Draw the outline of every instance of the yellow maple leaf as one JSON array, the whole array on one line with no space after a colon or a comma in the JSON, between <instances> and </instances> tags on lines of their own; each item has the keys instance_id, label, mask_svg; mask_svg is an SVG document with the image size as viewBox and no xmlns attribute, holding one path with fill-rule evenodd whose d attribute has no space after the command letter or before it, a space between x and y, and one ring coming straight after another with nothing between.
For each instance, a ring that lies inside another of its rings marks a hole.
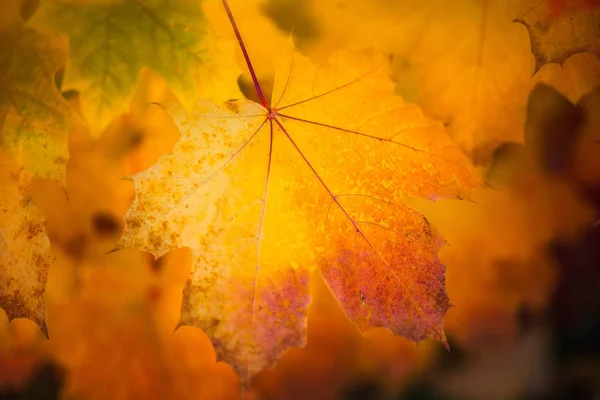
<instances>
[{"instance_id":1,"label":"yellow maple leaf","mask_svg":"<svg viewBox=\"0 0 600 400\"><path fill-rule=\"evenodd\" d=\"M54 259L50 246L50 242L45 232L45 220L43 216L28 196L27 189L33 175L25 171L14 163L4 160L4 155L0 152L3 161L0 165L0 305L10 319L22 317L31 319L45 330L43 296L47 278L48 270Z\"/></svg>"},{"instance_id":2,"label":"yellow maple leaf","mask_svg":"<svg viewBox=\"0 0 600 400\"><path fill-rule=\"evenodd\" d=\"M308 279L310 270L321 267L326 281L347 314L363 330L379 325L417 341L429 337L444 341L442 321L449 304L444 285L444 268L436 256L443 240L417 211L403 203L404 196L435 197L463 197L476 182L464 156L446 135L441 124L424 117L418 107L406 103L392 91L393 85L386 70L387 61L370 53L338 52L325 64L318 67L292 47L277 63L272 103L268 105L248 57L248 62L262 105L245 100L228 102L220 106L200 100L188 116L179 105L168 108L182 135L172 152L163 156L153 167L132 177L137 197L125 217L126 227L118 248L134 247L159 257L175 247L190 247L194 257L192 274L184 292L181 322L201 327L211 338L219 355L236 367L245 385L255 373L273 364L287 347L305 345L306 313L309 300Z\"/></svg>"},{"instance_id":3,"label":"yellow maple leaf","mask_svg":"<svg viewBox=\"0 0 600 400\"><path fill-rule=\"evenodd\" d=\"M145 67L151 68L169 83L170 88L183 104L190 105L200 94L218 102L234 97L239 93L231 74L237 74L238 70L225 62L233 49L222 43L218 37L210 37L211 30L204 17L200 2L192 0L174 2L166 0L54 0L43 4L34 21L42 25L49 26L69 37L69 60L63 82L65 88L79 90L82 95L82 111L95 133L103 129L114 116L125 111L136 85L140 71ZM207 36L213 40L204 40Z\"/></svg>"}]
</instances>

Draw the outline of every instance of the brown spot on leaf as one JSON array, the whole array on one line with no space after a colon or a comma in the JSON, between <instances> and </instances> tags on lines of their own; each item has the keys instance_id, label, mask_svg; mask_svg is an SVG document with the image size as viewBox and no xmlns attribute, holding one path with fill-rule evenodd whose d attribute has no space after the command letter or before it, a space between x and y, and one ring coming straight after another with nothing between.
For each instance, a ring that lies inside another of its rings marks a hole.
<instances>
[{"instance_id":1,"label":"brown spot on leaf","mask_svg":"<svg viewBox=\"0 0 600 400\"><path fill-rule=\"evenodd\" d=\"M64 157L60 156L54 159L54 163L58 165L63 165L67 163L68 161L68 159Z\"/></svg>"},{"instance_id":2,"label":"brown spot on leaf","mask_svg":"<svg viewBox=\"0 0 600 400\"><path fill-rule=\"evenodd\" d=\"M239 103L236 101L229 101L225 103L225 105L228 109L237 114L240 112Z\"/></svg>"},{"instance_id":3,"label":"brown spot on leaf","mask_svg":"<svg viewBox=\"0 0 600 400\"><path fill-rule=\"evenodd\" d=\"M30 240L37 236L38 235L43 233L44 231L44 227L42 223L30 222L28 226L26 234L27 234L27 239Z\"/></svg>"},{"instance_id":4,"label":"brown spot on leaf","mask_svg":"<svg viewBox=\"0 0 600 400\"><path fill-rule=\"evenodd\" d=\"M49 261L43 255L38 252L34 252L32 256L32 260L33 264L37 267L38 275L37 282L45 283L46 279L47 269L49 266Z\"/></svg>"},{"instance_id":5,"label":"brown spot on leaf","mask_svg":"<svg viewBox=\"0 0 600 400\"><path fill-rule=\"evenodd\" d=\"M18 317L22 317L28 315L26 308L19 290L17 289L10 294L7 294L0 292L0 303L3 309L6 313L9 320Z\"/></svg>"},{"instance_id":6,"label":"brown spot on leaf","mask_svg":"<svg viewBox=\"0 0 600 400\"><path fill-rule=\"evenodd\" d=\"M47 331L44 318L44 306L41 297L36 296L36 307L32 308L32 305L25 302L24 298L19 289L15 289L12 293L8 294L0 292L0 303L9 320L16 318L25 318L29 319L37 324L45 335L47 336Z\"/></svg>"},{"instance_id":7,"label":"brown spot on leaf","mask_svg":"<svg viewBox=\"0 0 600 400\"><path fill-rule=\"evenodd\" d=\"M142 227L143 226L143 222L139 219L132 219L128 221L129 228L132 229L138 229Z\"/></svg>"},{"instance_id":8,"label":"brown spot on leaf","mask_svg":"<svg viewBox=\"0 0 600 400\"><path fill-rule=\"evenodd\" d=\"M163 239L160 235L153 232L149 235L149 242L151 247L157 249L162 247Z\"/></svg>"}]
</instances>

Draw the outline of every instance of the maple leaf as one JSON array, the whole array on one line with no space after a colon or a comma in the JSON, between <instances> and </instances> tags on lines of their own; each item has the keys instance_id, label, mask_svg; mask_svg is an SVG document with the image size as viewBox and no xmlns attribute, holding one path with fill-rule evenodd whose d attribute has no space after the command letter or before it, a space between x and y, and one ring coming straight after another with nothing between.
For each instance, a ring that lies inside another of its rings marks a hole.
<instances>
[{"instance_id":1,"label":"maple leaf","mask_svg":"<svg viewBox=\"0 0 600 400\"><path fill-rule=\"evenodd\" d=\"M528 83L534 67L526 28L513 22L515 13L512 1L498 0L475 1L465 0L448 1L442 0L423 1L413 0L398 1L384 0L377 2L362 0L341 3L333 0L269 0L266 9L279 25L291 25L284 13L274 14L276 10L292 3L297 9L303 7L311 11L293 14L294 22L293 34L303 45L300 49L306 54L318 58L341 45L363 48L374 47L385 53L394 54L392 65L397 92L408 101L418 103L426 114L446 123L448 133L476 164L485 164L489 156L483 147L490 141L501 140L522 141L522 127L525 121L525 106L529 87ZM309 26L318 26L311 31Z\"/></svg>"},{"instance_id":2,"label":"maple leaf","mask_svg":"<svg viewBox=\"0 0 600 400\"><path fill-rule=\"evenodd\" d=\"M525 145L505 144L496 150L495 159L489 166L486 179L490 185L504 190L483 190L472 193L473 203L439 202L418 207L453 245L444 249L440 256L447 266L447 289L455 307L449 312L445 321L446 329L467 348L474 349L486 344L480 340L493 338L513 341L519 330L514 316L524 304L536 311L544 308L556 283L555 260L547 249L549 244L556 240L573 240L596 219L594 210L587 203L597 191L599 165L598 150L593 144L598 135L596 118L599 101L590 101L594 96L581 96L581 77L591 77L590 70L598 69L600 62L588 53L570 57L563 68L555 64L544 66L540 72L544 72L543 79L558 82L565 91L579 100L572 103L551 86L539 84L532 90L528 102L525 130Z\"/></svg>"},{"instance_id":3,"label":"maple leaf","mask_svg":"<svg viewBox=\"0 0 600 400\"><path fill-rule=\"evenodd\" d=\"M85 3L74 0L57 0L48 3L40 9L40 22L52 26L69 37L70 49L70 60L64 79L65 87L78 89L83 97L82 111L92 124L103 128L116 113L125 112L138 80L138 74L143 67L151 68L163 77L180 100L186 104L195 99L199 88L194 79L199 66L205 66L211 50L202 44L202 37L208 32L200 1L186 0L174 2L169 0L97 0ZM210 65L211 71L216 69L214 65Z\"/></svg>"},{"instance_id":4,"label":"maple leaf","mask_svg":"<svg viewBox=\"0 0 600 400\"><path fill-rule=\"evenodd\" d=\"M31 319L45 330L43 296L47 278L48 270L54 259L50 246L50 242L45 232L45 221L43 216L27 195L27 188L33 175L13 163L8 163L0 167L0 305L10 319L23 317Z\"/></svg>"},{"instance_id":5,"label":"maple leaf","mask_svg":"<svg viewBox=\"0 0 600 400\"><path fill-rule=\"evenodd\" d=\"M249 391L259 392L257 398L285 399L289 398L306 399L333 399L348 398L349 394L344 395L344 389L370 376L377 377L379 382L393 382L395 388L410 379L410 375L422 365L430 362L435 353L431 350L440 348L436 344L416 346L410 341L394 336L390 332L383 329L374 329L363 336L352 321L348 319L317 270L311 278L311 301L308 312L307 339L306 349L297 348L287 352L283 355L272 370L262 372L256 376Z\"/></svg>"},{"instance_id":6,"label":"maple leaf","mask_svg":"<svg viewBox=\"0 0 600 400\"><path fill-rule=\"evenodd\" d=\"M1 128L0 145L19 160L27 169L43 178L56 180L64 184L65 169L68 158L67 136L71 121L71 109L55 86L54 81L55 72L62 66L65 57L63 44L55 38L41 33L16 21L0 33L0 41L3 45L0 49L0 124Z\"/></svg>"},{"instance_id":7,"label":"maple leaf","mask_svg":"<svg viewBox=\"0 0 600 400\"><path fill-rule=\"evenodd\" d=\"M598 23L600 16L598 7L600 4L596 1L567 1L560 2L545 0L521 0L520 12L515 21L524 24L529 31L531 43L531 50L535 57L536 63L536 72L545 64L552 63L562 64L570 55L581 52L589 52L598 55L600 50L600 42L598 36Z\"/></svg>"},{"instance_id":8,"label":"maple leaf","mask_svg":"<svg viewBox=\"0 0 600 400\"><path fill-rule=\"evenodd\" d=\"M406 103L393 92L393 84L385 68L388 61L371 53L338 52L325 65L316 66L291 45L277 63L271 104L267 103L230 10L224 2L254 81L261 104L244 100L228 102L220 106L204 101L197 102L189 116L179 105L168 108L182 135L178 143L151 168L132 177L137 197L125 217L126 228L117 248L134 247L159 257L175 247L190 247L194 257L192 274L184 292L181 323L201 327L212 339L218 354L236 367L245 385L255 373L273 364L287 347L305 345L307 306L309 302L308 281L310 270L320 268L328 285L348 316L363 330L380 325L416 341L430 337L444 342L442 321L449 304L444 285L444 268L436 254L444 241L416 210L402 203L405 196L463 197L477 182L471 174L466 158L446 135L441 124L424 117L418 107Z\"/></svg>"}]
</instances>

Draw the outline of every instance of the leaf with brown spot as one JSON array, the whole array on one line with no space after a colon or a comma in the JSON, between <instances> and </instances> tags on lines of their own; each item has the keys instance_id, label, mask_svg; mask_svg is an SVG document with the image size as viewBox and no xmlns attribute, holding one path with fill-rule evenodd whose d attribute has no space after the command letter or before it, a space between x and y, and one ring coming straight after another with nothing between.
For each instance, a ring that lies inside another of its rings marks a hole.
<instances>
[{"instance_id":1,"label":"leaf with brown spot","mask_svg":"<svg viewBox=\"0 0 600 400\"><path fill-rule=\"evenodd\" d=\"M33 175L13 163L5 162L5 155L1 154L3 162L0 166L0 307L4 309L9 319L18 318L29 318L45 330L45 315L43 299L48 270L54 259L50 247L50 243L45 231L45 220L43 216L27 195L27 188Z\"/></svg>"},{"instance_id":2,"label":"leaf with brown spot","mask_svg":"<svg viewBox=\"0 0 600 400\"><path fill-rule=\"evenodd\" d=\"M429 197L464 197L477 183L468 160L447 136L442 125L425 117L417 106L408 104L392 92L394 85L389 77L388 60L369 52L337 52L325 65L316 66L290 45L278 60L271 105L255 77L254 81L261 104L243 100L221 106L199 100L189 115L179 106L167 107L182 135L175 148L149 169L132 177L137 197L125 217L126 227L118 246L142 249L159 257L175 247L190 247L194 257L193 269L184 293L181 323L200 327L209 335L219 356L234 365L246 385L258 371L273 365L286 348L305 345L309 273L319 267L327 283L346 313L364 331L378 325L417 341L430 337L445 342L442 322L449 303L444 284L444 268L436 254L444 242L419 212L403 203L406 196Z\"/></svg>"},{"instance_id":3,"label":"leaf with brown spot","mask_svg":"<svg viewBox=\"0 0 600 400\"><path fill-rule=\"evenodd\" d=\"M555 1L545 0L521 0L521 7L515 21L521 23L527 27L531 40L531 49L536 61L536 71L540 69L544 64L553 63L561 64L572 55L581 52L587 52L599 55L600 51L600 4L596 1L582 1L567 0L558 11Z\"/></svg>"},{"instance_id":4,"label":"leaf with brown spot","mask_svg":"<svg viewBox=\"0 0 600 400\"><path fill-rule=\"evenodd\" d=\"M16 22L0 32L0 109L0 145L5 149L30 171L44 178L56 180L64 184L66 164L69 158L68 153L67 138L71 123L72 111L68 104L55 86L54 77L56 72L64 63L66 46L64 42L55 37L47 35L26 26L21 22Z\"/></svg>"}]
</instances>

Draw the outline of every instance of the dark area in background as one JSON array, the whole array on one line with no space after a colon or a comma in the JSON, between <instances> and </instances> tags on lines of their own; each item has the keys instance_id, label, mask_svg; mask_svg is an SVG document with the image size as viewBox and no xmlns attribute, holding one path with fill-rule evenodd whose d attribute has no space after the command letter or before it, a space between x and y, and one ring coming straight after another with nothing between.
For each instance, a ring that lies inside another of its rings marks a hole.
<instances>
[{"instance_id":1,"label":"dark area in background","mask_svg":"<svg viewBox=\"0 0 600 400\"><path fill-rule=\"evenodd\" d=\"M588 116L581 106L572 104L552 87L540 85L533 90L529 101L528 126L525 146L512 143L502 143L494 154L489 175L493 175L494 167L518 162L526 151L534 155L544 175L569 182L596 211L597 223L591 225L571 241L555 239L547 244L547 251L555 262L558 274L556 285L545 311L536 315L525 303L518 309L515 318L520 331L520 337L526 335L533 327L540 326L549 331L551 339L551 364L548 388L542 393L524 393L515 400L600 400L600 205L597 185L580 184L570 173L574 160L575 143L583 134ZM446 372L467 367L469 363L469 354L464 352L450 338L452 351L448 352L439 344L437 363L425 375L417 377L398 395L386 393L373 382L358 382L340 397L345 400L384 400L391 399L414 400L464 400L446 395L439 390L436 380Z\"/></svg>"},{"instance_id":2,"label":"dark area in background","mask_svg":"<svg viewBox=\"0 0 600 400\"><path fill-rule=\"evenodd\" d=\"M0 388L0 400L58 400L61 388L64 382L64 372L61 367L51 363L44 363L38 365L33 372L27 383L21 389L13 388Z\"/></svg>"}]
</instances>

